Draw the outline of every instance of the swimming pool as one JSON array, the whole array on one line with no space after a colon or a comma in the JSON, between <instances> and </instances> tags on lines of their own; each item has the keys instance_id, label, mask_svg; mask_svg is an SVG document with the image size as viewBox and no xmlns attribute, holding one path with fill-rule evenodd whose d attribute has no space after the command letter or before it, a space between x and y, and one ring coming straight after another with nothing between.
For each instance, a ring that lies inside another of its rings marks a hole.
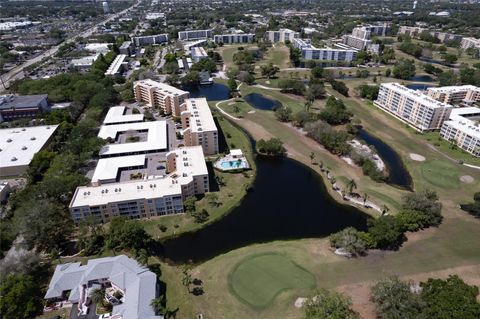
<instances>
[{"instance_id":1,"label":"swimming pool","mask_svg":"<svg viewBox=\"0 0 480 319\"><path fill-rule=\"evenodd\" d=\"M247 168L246 162L242 160L233 160L229 161L222 161L220 164L221 168L226 169L232 169L243 168Z\"/></svg>"}]
</instances>

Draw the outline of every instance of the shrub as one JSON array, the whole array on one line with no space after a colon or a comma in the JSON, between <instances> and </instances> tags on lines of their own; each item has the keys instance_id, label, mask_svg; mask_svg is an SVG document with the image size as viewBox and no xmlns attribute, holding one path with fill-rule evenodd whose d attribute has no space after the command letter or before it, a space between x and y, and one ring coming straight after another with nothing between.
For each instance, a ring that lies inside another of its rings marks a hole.
<instances>
[{"instance_id":1,"label":"shrub","mask_svg":"<svg viewBox=\"0 0 480 319\"><path fill-rule=\"evenodd\" d=\"M264 154L276 156L281 156L285 155L286 151L281 140L277 138L272 138L268 140L260 139L257 143L257 148L259 152Z\"/></svg>"},{"instance_id":2,"label":"shrub","mask_svg":"<svg viewBox=\"0 0 480 319\"><path fill-rule=\"evenodd\" d=\"M342 248L354 256L361 255L365 253L367 248L367 244L359 233L361 233L352 227L349 227L331 235L330 235L329 239L331 247L338 248Z\"/></svg>"},{"instance_id":3,"label":"shrub","mask_svg":"<svg viewBox=\"0 0 480 319\"><path fill-rule=\"evenodd\" d=\"M372 237L376 245L376 248L385 249L398 249L403 242L405 238L403 231L403 225L394 217L389 215L385 215L380 217L376 219L370 219L368 222L368 232Z\"/></svg>"}]
</instances>

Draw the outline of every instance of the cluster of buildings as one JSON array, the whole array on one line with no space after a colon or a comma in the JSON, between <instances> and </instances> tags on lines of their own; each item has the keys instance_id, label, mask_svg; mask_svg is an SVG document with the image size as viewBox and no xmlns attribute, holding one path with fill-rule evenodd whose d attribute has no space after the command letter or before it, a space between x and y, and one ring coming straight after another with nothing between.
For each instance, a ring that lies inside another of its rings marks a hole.
<instances>
[{"instance_id":1,"label":"cluster of buildings","mask_svg":"<svg viewBox=\"0 0 480 319\"><path fill-rule=\"evenodd\" d=\"M120 256L91 259L84 265L79 262L75 262L57 265L44 298L48 303L59 302L68 302L76 305L77 310L72 308L72 312L76 310L79 316L89 313L89 306L91 302L91 294L96 289L105 289L106 296L113 306L110 318L123 319L160 319L164 316L157 316L149 303L159 295L159 288L156 274L152 272L132 259L124 255Z\"/></svg>"},{"instance_id":2,"label":"cluster of buildings","mask_svg":"<svg viewBox=\"0 0 480 319\"><path fill-rule=\"evenodd\" d=\"M78 187L69 206L72 218L76 223L92 215L97 222L108 222L113 216L124 216L130 218L146 218L183 212L183 201L186 197L203 194L209 191L209 177L204 155L214 155L219 152L218 131L208 104L205 98L189 98L189 93L164 84L150 80L134 82L135 99L150 107L155 108L179 118L183 139L181 148L176 143L176 132L173 122L162 120L145 122L142 114L127 114L125 107L111 107L97 136L110 142L100 150L100 158L92 178L91 185Z\"/></svg>"},{"instance_id":3,"label":"cluster of buildings","mask_svg":"<svg viewBox=\"0 0 480 319\"><path fill-rule=\"evenodd\" d=\"M451 33L435 31L430 30L426 28L415 26L400 26L398 33L403 34L409 35L412 37L416 37L420 36L420 34L424 32L428 32L432 36L438 39L443 43L456 42L460 43L460 47L463 49L476 48L480 49L480 40L472 37L464 37L461 35Z\"/></svg>"},{"instance_id":4,"label":"cluster of buildings","mask_svg":"<svg viewBox=\"0 0 480 319\"><path fill-rule=\"evenodd\" d=\"M425 131L440 130L440 136L448 141L453 142L459 147L475 156L480 156L480 107L470 107L480 101L480 88L471 85L442 87L436 88L429 88L425 94L408 88L397 83L385 83L380 86L378 97L374 105L394 116L419 131Z\"/></svg>"},{"instance_id":5,"label":"cluster of buildings","mask_svg":"<svg viewBox=\"0 0 480 319\"><path fill-rule=\"evenodd\" d=\"M343 43L351 47L359 50L363 50L371 52L375 54L379 54L380 45L372 43L371 36L386 36L390 30L390 26L385 23L382 25L370 25L362 26L354 28L350 35L345 35L342 37Z\"/></svg>"}]
</instances>

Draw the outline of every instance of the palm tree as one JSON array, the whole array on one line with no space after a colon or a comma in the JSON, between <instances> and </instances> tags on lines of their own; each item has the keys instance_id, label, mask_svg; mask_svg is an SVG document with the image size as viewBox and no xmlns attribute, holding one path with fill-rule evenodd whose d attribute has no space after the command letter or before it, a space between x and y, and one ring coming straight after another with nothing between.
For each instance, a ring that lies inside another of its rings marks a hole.
<instances>
[{"instance_id":1,"label":"palm tree","mask_svg":"<svg viewBox=\"0 0 480 319\"><path fill-rule=\"evenodd\" d=\"M364 193L363 198L363 203L365 207L366 205L366 203L368 198L368 194L366 193Z\"/></svg>"},{"instance_id":2,"label":"palm tree","mask_svg":"<svg viewBox=\"0 0 480 319\"><path fill-rule=\"evenodd\" d=\"M192 277L190 273L189 268L188 268L185 266L182 271L183 275L182 282L183 285L187 287L188 292L190 293L190 288L189 290L190 285L192 282Z\"/></svg>"},{"instance_id":3,"label":"palm tree","mask_svg":"<svg viewBox=\"0 0 480 319\"><path fill-rule=\"evenodd\" d=\"M137 254L136 259L140 264L148 266L148 264L149 256L146 250L147 249L140 249Z\"/></svg>"},{"instance_id":4,"label":"palm tree","mask_svg":"<svg viewBox=\"0 0 480 319\"><path fill-rule=\"evenodd\" d=\"M90 297L93 303L97 304L101 302L105 299L105 290L101 288L96 288L91 292Z\"/></svg>"},{"instance_id":5,"label":"palm tree","mask_svg":"<svg viewBox=\"0 0 480 319\"><path fill-rule=\"evenodd\" d=\"M352 179L348 182L347 187L349 190L349 194L352 194L353 190L353 189L357 189L357 185L355 180L353 179Z\"/></svg>"},{"instance_id":6,"label":"palm tree","mask_svg":"<svg viewBox=\"0 0 480 319\"><path fill-rule=\"evenodd\" d=\"M314 163L315 155L314 151L313 153L312 151L309 156L311 160L312 164Z\"/></svg>"}]
</instances>

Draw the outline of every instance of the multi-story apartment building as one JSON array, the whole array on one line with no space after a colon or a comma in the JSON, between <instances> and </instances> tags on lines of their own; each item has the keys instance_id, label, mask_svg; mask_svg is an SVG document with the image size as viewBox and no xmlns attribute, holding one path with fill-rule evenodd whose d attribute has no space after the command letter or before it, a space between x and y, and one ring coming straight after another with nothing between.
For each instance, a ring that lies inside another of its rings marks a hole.
<instances>
[{"instance_id":1,"label":"multi-story apartment building","mask_svg":"<svg viewBox=\"0 0 480 319\"><path fill-rule=\"evenodd\" d=\"M345 35L342 37L343 43L351 47L355 48L359 50L366 50L378 54L379 52L379 44L372 44L371 36L385 36L389 31L389 24L384 24L382 25L370 25L362 26L354 28L351 35Z\"/></svg>"},{"instance_id":2,"label":"multi-story apartment building","mask_svg":"<svg viewBox=\"0 0 480 319\"><path fill-rule=\"evenodd\" d=\"M252 43L255 39L255 34L250 34L237 33L233 34L230 34L214 35L214 42L218 44L221 43L227 44L240 43Z\"/></svg>"},{"instance_id":3,"label":"multi-story apartment building","mask_svg":"<svg viewBox=\"0 0 480 319\"><path fill-rule=\"evenodd\" d=\"M293 42L293 39L298 38L300 37L300 33L289 29L281 29L277 31L267 31L265 34L265 39L273 43L281 42L284 43L288 40L288 41Z\"/></svg>"},{"instance_id":4,"label":"multi-story apartment building","mask_svg":"<svg viewBox=\"0 0 480 319\"><path fill-rule=\"evenodd\" d=\"M178 32L178 39L181 41L188 41L204 39L211 39L213 36L213 32L210 28L206 30L198 30L182 31Z\"/></svg>"},{"instance_id":5,"label":"multi-story apartment building","mask_svg":"<svg viewBox=\"0 0 480 319\"><path fill-rule=\"evenodd\" d=\"M131 56L134 52L133 44L132 41L124 41L120 47L119 46L119 50L120 54L124 54L128 56Z\"/></svg>"},{"instance_id":6,"label":"multi-story apartment building","mask_svg":"<svg viewBox=\"0 0 480 319\"><path fill-rule=\"evenodd\" d=\"M292 42L293 46L301 50L301 55L303 59L308 60L318 60L335 61L339 61L350 62L356 59L357 51L359 51L355 49L337 48L317 48L313 46L304 39L299 39L295 38Z\"/></svg>"},{"instance_id":7,"label":"multi-story apartment building","mask_svg":"<svg viewBox=\"0 0 480 319\"><path fill-rule=\"evenodd\" d=\"M132 41L136 47L146 46L149 45L160 44L168 42L168 34L157 34L159 35L140 36L136 37L132 37Z\"/></svg>"},{"instance_id":8,"label":"multi-story apartment building","mask_svg":"<svg viewBox=\"0 0 480 319\"><path fill-rule=\"evenodd\" d=\"M119 75L125 70L128 68L128 62L124 62L127 56L128 55L120 54L116 56L116 57L112 62L109 67L105 73L106 76L112 76Z\"/></svg>"},{"instance_id":9,"label":"multi-story apartment building","mask_svg":"<svg viewBox=\"0 0 480 319\"><path fill-rule=\"evenodd\" d=\"M36 116L42 112L50 111L50 107L48 101L48 97L45 93L41 95L27 95L23 96L9 95L0 95L0 122L7 121L15 120L23 118L31 118Z\"/></svg>"},{"instance_id":10,"label":"multi-story apartment building","mask_svg":"<svg viewBox=\"0 0 480 319\"><path fill-rule=\"evenodd\" d=\"M427 89L427 95L438 101L450 104L459 104L463 102L467 103L480 101L480 88L472 85L465 85L461 86L454 86L436 87L432 87Z\"/></svg>"},{"instance_id":11,"label":"multi-story apartment building","mask_svg":"<svg viewBox=\"0 0 480 319\"><path fill-rule=\"evenodd\" d=\"M197 98L195 99L187 99L181 107L182 111L181 116L185 145L190 146L200 145L203 149L204 154L208 155L212 155L219 152L218 135L218 131L208 104L206 98Z\"/></svg>"},{"instance_id":12,"label":"multi-story apartment building","mask_svg":"<svg viewBox=\"0 0 480 319\"><path fill-rule=\"evenodd\" d=\"M183 213L183 201L186 197L204 193L209 191L208 171L205 162L201 146L181 148L167 153L167 175L163 178L96 184L98 186L83 186L77 188L70 203L69 208L72 218L77 225L81 220L91 216L98 222L107 222L116 216L123 216L131 219L146 218L179 213Z\"/></svg>"},{"instance_id":13,"label":"multi-story apartment building","mask_svg":"<svg viewBox=\"0 0 480 319\"><path fill-rule=\"evenodd\" d=\"M172 86L148 79L135 82L134 85L134 94L137 102L145 102L148 106L161 109L166 114L172 114L175 116L180 116L180 106L189 96L189 92L181 90Z\"/></svg>"},{"instance_id":14,"label":"multi-story apartment building","mask_svg":"<svg viewBox=\"0 0 480 319\"><path fill-rule=\"evenodd\" d=\"M471 37L466 37L461 40L461 44L460 45L462 49L476 48L480 49L480 39L478 39Z\"/></svg>"},{"instance_id":15,"label":"multi-story apartment building","mask_svg":"<svg viewBox=\"0 0 480 319\"><path fill-rule=\"evenodd\" d=\"M456 41L460 42L463 41L463 36L451 33L442 32L431 30L421 27L401 26L399 29L398 33L400 34L404 34L409 35L412 37L416 37L420 36L420 34L426 31L428 31L430 35L438 39L439 39L440 42L444 43Z\"/></svg>"},{"instance_id":16,"label":"multi-story apartment building","mask_svg":"<svg viewBox=\"0 0 480 319\"><path fill-rule=\"evenodd\" d=\"M460 148L477 157L480 157L480 108L474 107L468 107L464 108L456 108L452 110L449 119L443 123L440 132L440 136L446 140L454 143Z\"/></svg>"},{"instance_id":17,"label":"multi-story apartment building","mask_svg":"<svg viewBox=\"0 0 480 319\"><path fill-rule=\"evenodd\" d=\"M381 84L377 100L374 103L374 105L387 112L413 127L415 130L424 131L440 129L443 123L449 116L453 106L433 99L425 95L396 83Z\"/></svg>"},{"instance_id":18,"label":"multi-story apartment building","mask_svg":"<svg viewBox=\"0 0 480 319\"><path fill-rule=\"evenodd\" d=\"M400 34L404 34L412 36L410 37L415 37L419 35L424 31L427 31L427 29L422 27L403 26L402 26L400 26L398 33Z\"/></svg>"}]
</instances>

